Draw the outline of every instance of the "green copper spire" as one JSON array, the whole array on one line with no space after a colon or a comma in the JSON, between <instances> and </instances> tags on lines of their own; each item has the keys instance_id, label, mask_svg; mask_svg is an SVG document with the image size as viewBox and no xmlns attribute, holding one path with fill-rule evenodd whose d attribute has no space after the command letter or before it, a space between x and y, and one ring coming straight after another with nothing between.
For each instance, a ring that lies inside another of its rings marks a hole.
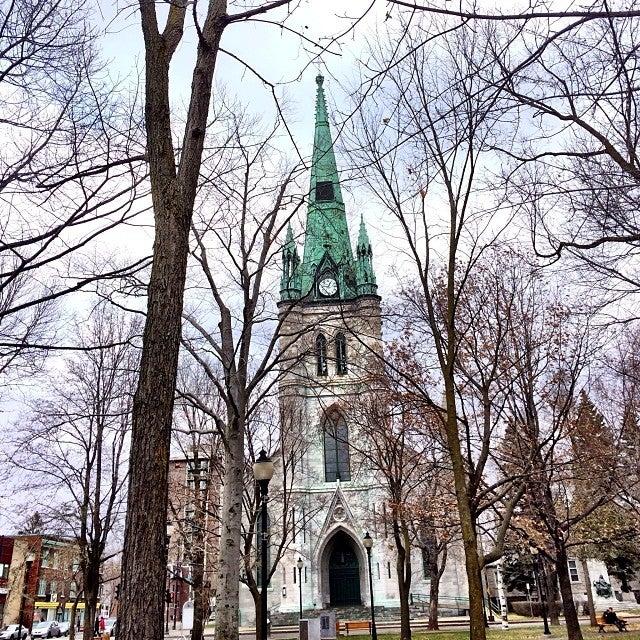
<instances>
[{"instance_id":1,"label":"green copper spire","mask_svg":"<svg viewBox=\"0 0 640 640\"><path fill-rule=\"evenodd\" d=\"M323 87L324 78L320 74L316 78L317 87L315 131L303 259L300 264L292 230L289 226L283 251L283 270L280 289L282 301L304 299L310 301L327 301L350 300L362 295L375 295L377 290L372 264L372 250L365 226L362 220L357 246L357 260L354 260L333 146Z\"/></svg>"},{"instance_id":2,"label":"green copper spire","mask_svg":"<svg viewBox=\"0 0 640 640\"><path fill-rule=\"evenodd\" d=\"M358 239L356 247L356 253L357 257L356 266L357 291L359 295L372 294L377 294L377 285L372 263L372 249L365 224L363 216L361 216L360 226Z\"/></svg>"},{"instance_id":3,"label":"green copper spire","mask_svg":"<svg viewBox=\"0 0 640 640\"><path fill-rule=\"evenodd\" d=\"M326 297L349 299L357 295L352 251L334 151L323 88L323 78L320 74L316 79L317 87L315 129L304 253L301 271L302 296L311 293L316 298L315 286L322 279L332 277L338 284L336 293Z\"/></svg>"},{"instance_id":4,"label":"green copper spire","mask_svg":"<svg viewBox=\"0 0 640 640\"><path fill-rule=\"evenodd\" d=\"M282 300L293 300L299 298L301 293L300 288L299 265L300 261L295 241L293 236L293 232L290 222L287 229L287 233L282 255L283 270L281 280L280 291Z\"/></svg>"}]
</instances>

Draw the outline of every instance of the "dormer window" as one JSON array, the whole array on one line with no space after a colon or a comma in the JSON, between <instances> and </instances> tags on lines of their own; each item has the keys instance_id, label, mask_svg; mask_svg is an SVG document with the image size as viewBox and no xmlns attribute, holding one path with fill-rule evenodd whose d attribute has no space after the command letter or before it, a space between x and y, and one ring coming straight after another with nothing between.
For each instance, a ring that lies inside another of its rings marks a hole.
<instances>
[{"instance_id":1,"label":"dormer window","mask_svg":"<svg viewBox=\"0 0 640 640\"><path fill-rule=\"evenodd\" d=\"M316 184L315 197L316 201L330 201L334 200L334 187L332 181L323 181Z\"/></svg>"}]
</instances>

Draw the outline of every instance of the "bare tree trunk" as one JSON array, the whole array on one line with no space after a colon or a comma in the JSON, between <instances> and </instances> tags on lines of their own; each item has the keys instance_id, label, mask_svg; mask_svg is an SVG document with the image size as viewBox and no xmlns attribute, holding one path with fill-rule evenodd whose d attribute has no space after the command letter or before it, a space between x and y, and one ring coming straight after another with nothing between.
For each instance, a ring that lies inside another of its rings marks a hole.
<instances>
[{"instance_id":1,"label":"bare tree trunk","mask_svg":"<svg viewBox=\"0 0 640 640\"><path fill-rule=\"evenodd\" d=\"M559 602L558 583L557 571L554 564L547 563L545 559L546 589L548 596L548 605L550 624L554 626L560 626L558 600Z\"/></svg>"},{"instance_id":2,"label":"bare tree trunk","mask_svg":"<svg viewBox=\"0 0 640 640\"><path fill-rule=\"evenodd\" d=\"M194 596L194 612L193 625L191 633L191 640L201 640L204 636L204 625L208 612L208 590L204 584L204 570L205 554L204 527L199 527L194 537L194 542L192 556L192 585Z\"/></svg>"},{"instance_id":3,"label":"bare tree trunk","mask_svg":"<svg viewBox=\"0 0 640 640\"><path fill-rule=\"evenodd\" d=\"M177 170L171 128L169 89L169 64L183 34L186 3L181 2L170 5L165 30L160 34L154 2L139 0L145 47L145 120L155 231L152 268L147 292L148 300L139 378L133 404L129 488L122 570L122 607L119 634L123 640L161 640L163 636L164 597L167 559L166 532L168 501L168 471L172 421L181 330L181 322L190 230L211 96L211 88L220 39L225 25L220 18L226 14L226 1L211 1L200 34L180 163Z\"/></svg>"},{"instance_id":4,"label":"bare tree trunk","mask_svg":"<svg viewBox=\"0 0 640 640\"><path fill-rule=\"evenodd\" d=\"M439 580L434 581L433 572L431 572L430 594L428 628L430 630L439 630L438 615L439 585Z\"/></svg>"},{"instance_id":5,"label":"bare tree trunk","mask_svg":"<svg viewBox=\"0 0 640 640\"><path fill-rule=\"evenodd\" d=\"M136 507L128 509L124 544L121 586L123 597L121 636L129 640L143 638L150 640L163 638L164 590L167 564L166 533L168 490L168 470L173 406L181 328L181 317L188 250L189 218L180 206L180 193L170 189L156 199L165 201L155 204L156 230L153 267L148 289L148 307L139 380L133 406L128 503Z\"/></svg>"},{"instance_id":6,"label":"bare tree trunk","mask_svg":"<svg viewBox=\"0 0 640 640\"><path fill-rule=\"evenodd\" d=\"M97 609L99 585L99 578L100 564L97 565L89 556L83 579L84 582L83 587L85 603L85 622L83 630L83 640L92 640L94 632L94 623L97 617ZM89 624L86 623L89 619Z\"/></svg>"},{"instance_id":7,"label":"bare tree trunk","mask_svg":"<svg viewBox=\"0 0 640 640\"><path fill-rule=\"evenodd\" d=\"M222 528L220 540L219 567L216 594L216 640L237 640L239 619L238 604L239 582L239 572L241 560L241 552L240 548L242 516L242 500L244 485L244 424L236 417L231 423L228 432L228 447L225 451L223 496L222 501ZM255 612L259 611L258 604Z\"/></svg>"},{"instance_id":8,"label":"bare tree trunk","mask_svg":"<svg viewBox=\"0 0 640 640\"><path fill-rule=\"evenodd\" d=\"M461 450L455 405L456 400L452 374L445 377L447 414L446 423L446 429L448 448L451 458L454 477L456 496L461 527L469 594L470 636L471 640L486 640L486 630L484 621L483 600L483 593L477 540L474 520L470 508L465 465ZM455 340L455 334L451 330L449 349ZM453 363L453 355L449 361Z\"/></svg>"},{"instance_id":9,"label":"bare tree trunk","mask_svg":"<svg viewBox=\"0 0 640 640\"><path fill-rule=\"evenodd\" d=\"M438 616L439 590L440 585L440 581L446 565L447 551L446 546L442 553L441 565L439 567L438 556L434 554L435 558L430 556L429 561L430 589L429 614L428 630L435 630L439 629Z\"/></svg>"},{"instance_id":10,"label":"bare tree trunk","mask_svg":"<svg viewBox=\"0 0 640 640\"><path fill-rule=\"evenodd\" d=\"M567 560L566 548L562 539L557 539L554 541L556 554L556 568L558 575L559 582L568 640L582 640L582 634L574 601L572 592Z\"/></svg>"},{"instance_id":11,"label":"bare tree trunk","mask_svg":"<svg viewBox=\"0 0 640 640\"><path fill-rule=\"evenodd\" d=\"M400 606L400 636L401 640L410 640L411 636L410 613L409 602L411 583L411 565L409 553L403 546L398 546L397 550L396 563L398 582Z\"/></svg>"},{"instance_id":12,"label":"bare tree trunk","mask_svg":"<svg viewBox=\"0 0 640 640\"><path fill-rule=\"evenodd\" d=\"M77 598L72 605L70 614L69 625L69 640L75 640L75 624L76 620L77 602Z\"/></svg>"},{"instance_id":13,"label":"bare tree trunk","mask_svg":"<svg viewBox=\"0 0 640 640\"><path fill-rule=\"evenodd\" d=\"M255 589L251 589L251 594L253 598L254 602L255 612L256 617L255 622L255 634L256 640L260 640L262 636L262 618L261 614L262 610L260 592L256 587Z\"/></svg>"},{"instance_id":14,"label":"bare tree trunk","mask_svg":"<svg viewBox=\"0 0 640 640\"><path fill-rule=\"evenodd\" d=\"M597 626L597 620L593 595L591 580L587 560L583 558L581 561L586 592L590 621L590 626L595 627Z\"/></svg>"}]
</instances>

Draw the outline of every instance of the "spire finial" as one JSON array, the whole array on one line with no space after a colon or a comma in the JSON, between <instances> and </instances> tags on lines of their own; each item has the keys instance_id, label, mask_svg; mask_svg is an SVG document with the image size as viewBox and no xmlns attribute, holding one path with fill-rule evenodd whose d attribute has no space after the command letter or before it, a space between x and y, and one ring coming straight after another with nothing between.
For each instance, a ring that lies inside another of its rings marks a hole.
<instances>
[{"instance_id":1,"label":"spire finial","mask_svg":"<svg viewBox=\"0 0 640 640\"><path fill-rule=\"evenodd\" d=\"M316 81L317 85L321 87L323 84L324 80L324 76L320 73L318 73L318 74L316 77Z\"/></svg>"}]
</instances>

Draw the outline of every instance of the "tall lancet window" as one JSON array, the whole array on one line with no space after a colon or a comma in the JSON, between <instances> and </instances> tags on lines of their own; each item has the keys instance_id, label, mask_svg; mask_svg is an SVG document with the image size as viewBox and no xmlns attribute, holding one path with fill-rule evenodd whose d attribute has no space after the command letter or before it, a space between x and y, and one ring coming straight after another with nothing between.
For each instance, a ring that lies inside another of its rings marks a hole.
<instances>
[{"instance_id":1,"label":"tall lancet window","mask_svg":"<svg viewBox=\"0 0 640 640\"><path fill-rule=\"evenodd\" d=\"M316 354L317 376L325 376L328 374L327 357L327 340L323 334L319 334L316 339L315 350L316 350Z\"/></svg>"},{"instance_id":2,"label":"tall lancet window","mask_svg":"<svg viewBox=\"0 0 640 640\"><path fill-rule=\"evenodd\" d=\"M342 483L350 480L350 463L348 433L348 429L343 417L339 414L334 414L326 420L324 427L324 447L325 469L325 482L334 482L339 479Z\"/></svg>"},{"instance_id":3,"label":"tall lancet window","mask_svg":"<svg viewBox=\"0 0 640 640\"><path fill-rule=\"evenodd\" d=\"M340 333L335 337L336 363L336 374L343 375L347 373L347 346L345 334Z\"/></svg>"}]
</instances>

